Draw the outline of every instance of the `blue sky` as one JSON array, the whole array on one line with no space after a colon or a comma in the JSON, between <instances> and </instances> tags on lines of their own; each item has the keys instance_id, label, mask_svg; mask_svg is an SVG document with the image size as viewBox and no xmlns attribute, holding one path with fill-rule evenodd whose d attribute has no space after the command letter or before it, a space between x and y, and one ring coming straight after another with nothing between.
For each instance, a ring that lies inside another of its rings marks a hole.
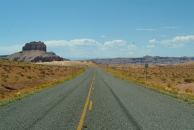
<instances>
[{"instance_id":1,"label":"blue sky","mask_svg":"<svg viewBox=\"0 0 194 130\"><path fill-rule=\"evenodd\" d=\"M0 0L0 55L13 53L13 52L21 50L21 48L26 42L35 41L43 41L48 45L48 50L56 52L57 54L66 58L76 59L97 58L120 57L138 57L146 55L173 56L194 56L194 0L30 0Z\"/></svg>"}]
</instances>

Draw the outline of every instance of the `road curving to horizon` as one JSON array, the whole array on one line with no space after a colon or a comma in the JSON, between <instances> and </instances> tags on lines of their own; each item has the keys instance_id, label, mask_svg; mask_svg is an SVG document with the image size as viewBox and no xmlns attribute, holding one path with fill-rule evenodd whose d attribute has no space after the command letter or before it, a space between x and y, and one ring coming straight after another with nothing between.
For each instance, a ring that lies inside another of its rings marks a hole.
<instances>
[{"instance_id":1,"label":"road curving to horizon","mask_svg":"<svg viewBox=\"0 0 194 130\"><path fill-rule=\"evenodd\" d=\"M165 130L190 130L194 129L194 107L184 102L178 100L174 98L148 89L116 78L110 75L98 68L91 68L76 78L64 83L58 85L52 88L49 88L40 92L4 106L0 107L0 130L66 130Z\"/></svg>"}]
</instances>

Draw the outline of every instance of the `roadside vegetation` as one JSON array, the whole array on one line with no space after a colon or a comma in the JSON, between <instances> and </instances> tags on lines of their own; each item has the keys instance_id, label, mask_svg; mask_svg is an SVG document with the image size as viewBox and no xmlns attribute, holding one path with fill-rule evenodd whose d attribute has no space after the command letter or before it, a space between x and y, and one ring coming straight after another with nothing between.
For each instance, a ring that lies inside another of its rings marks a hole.
<instances>
[{"instance_id":1,"label":"roadside vegetation","mask_svg":"<svg viewBox=\"0 0 194 130\"><path fill-rule=\"evenodd\" d=\"M194 63L185 63L187 64L167 65L150 65L147 69L147 79L146 76L146 72L144 66L145 65L112 65L104 66L105 70L113 75L122 79L127 80L134 83L142 85L142 86L150 88L156 91L170 95L177 98L181 99L190 103L194 103Z\"/></svg>"},{"instance_id":2,"label":"roadside vegetation","mask_svg":"<svg viewBox=\"0 0 194 130\"><path fill-rule=\"evenodd\" d=\"M73 78L84 72L85 68L84 66L67 66L47 65L36 64L21 62L16 62L4 60L0 60L0 105L7 103L16 99L19 99L25 96L41 90L45 88L52 87L52 86L65 81Z\"/></svg>"}]
</instances>

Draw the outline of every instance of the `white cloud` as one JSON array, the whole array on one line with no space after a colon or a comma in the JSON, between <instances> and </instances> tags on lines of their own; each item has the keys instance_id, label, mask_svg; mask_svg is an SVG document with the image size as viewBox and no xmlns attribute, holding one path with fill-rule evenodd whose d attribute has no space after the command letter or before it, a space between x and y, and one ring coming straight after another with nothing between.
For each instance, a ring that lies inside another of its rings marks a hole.
<instances>
[{"instance_id":1,"label":"white cloud","mask_svg":"<svg viewBox=\"0 0 194 130\"><path fill-rule=\"evenodd\" d=\"M136 31L151 31L152 32L157 30L153 28L152 28L136 28Z\"/></svg>"},{"instance_id":2,"label":"white cloud","mask_svg":"<svg viewBox=\"0 0 194 130\"><path fill-rule=\"evenodd\" d=\"M194 42L194 35L186 35L182 36L176 36L172 38L168 39L159 40L153 39L149 40L148 45L151 45L156 44L154 45L160 44L164 46L170 47L173 48L182 47L186 45L187 44L192 44L190 43Z\"/></svg>"},{"instance_id":3,"label":"white cloud","mask_svg":"<svg viewBox=\"0 0 194 130\"><path fill-rule=\"evenodd\" d=\"M173 42L190 42L194 41L194 35L187 35L185 36L177 36L172 39Z\"/></svg>"},{"instance_id":4,"label":"white cloud","mask_svg":"<svg viewBox=\"0 0 194 130\"><path fill-rule=\"evenodd\" d=\"M108 55L109 54L108 56L121 57L125 57L134 55L135 52L137 48L135 44L127 42L128 41L122 40L111 40L113 41L108 41L104 42L102 47L101 48L105 53L106 51Z\"/></svg>"},{"instance_id":5,"label":"white cloud","mask_svg":"<svg viewBox=\"0 0 194 130\"><path fill-rule=\"evenodd\" d=\"M69 44L67 41L63 40L53 40L49 41L45 41L45 44L48 46L53 47L64 46L68 46Z\"/></svg>"},{"instance_id":6,"label":"white cloud","mask_svg":"<svg viewBox=\"0 0 194 130\"><path fill-rule=\"evenodd\" d=\"M145 46L149 49L157 47L156 46L156 39L153 39L149 40L149 41L147 46Z\"/></svg>"},{"instance_id":7,"label":"white cloud","mask_svg":"<svg viewBox=\"0 0 194 130\"><path fill-rule=\"evenodd\" d=\"M156 43L156 39L152 39L148 41L150 42L148 43Z\"/></svg>"},{"instance_id":8,"label":"white cloud","mask_svg":"<svg viewBox=\"0 0 194 130\"><path fill-rule=\"evenodd\" d=\"M116 48L117 49L123 49L123 47L127 47L128 45L127 41L121 40L111 40L113 41L108 41L104 42L103 47L106 49Z\"/></svg>"},{"instance_id":9,"label":"white cloud","mask_svg":"<svg viewBox=\"0 0 194 130\"><path fill-rule=\"evenodd\" d=\"M104 42L103 47L106 49L111 49L115 48L114 49L122 50L131 49L129 50L133 50L137 47L133 44L131 43L126 42L128 41L122 40L111 40L113 41L108 41Z\"/></svg>"},{"instance_id":10,"label":"white cloud","mask_svg":"<svg viewBox=\"0 0 194 130\"><path fill-rule=\"evenodd\" d=\"M173 30L179 28L176 26L165 26L161 28L166 29Z\"/></svg>"},{"instance_id":11,"label":"white cloud","mask_svg":"<svg viewBox=\"0 0 194 130\"><path fill-rule=\"evenodd\" d=\"M131 56L133 55L135 50L136 50L136 45L135 45L124 40L116 40L101 42L97 41L93 39L76 39L72 40L68 40L70 41L64 40L57 40L45 41L46 45L50 48L54 48L58 50L62 50L60 52L61 55L64 55L64 57L68 57L69 55L75 57L81 56L82 57L124 57Z\"/></svg>"},{"instance_id":12,"label":"white cloud","mask_svg":"<svg viewBox=\"0 0 194 130\"><path fill-rule=\"evenodd\" d=\"M76 40L71 40L70 43L71 44L74 46L85 46L96 45L97 43L98 42L92 39L74 39Z\"/></svg>"},{"instance_id":13,"label":"white cloud","mask_svg":"<svg viewBox=\"0 0 194 130\"><path fill-rule=\"evenodd\" d=\"M174 30L178 28L177 26L160 26L156 27L152 28L154 27L142 27L136 28L136 31L143 31L152 32L166 30Z\"/></svg>"},{"instance_id":14,"label":"white cloud","mask_svg":"<svg viewBox=\"0 0 194 130\"><path fill-rule=\"evenodd\" d=\"M73 40L68 40L70 41L64 40L57 40L45 41L45 44L50 47L58 47L62 46L67 47L67 46L71 47L76 46L85 46L96 45L97 43L95 40L91 39L75 39Z\"/></svg>"}]
</instances>

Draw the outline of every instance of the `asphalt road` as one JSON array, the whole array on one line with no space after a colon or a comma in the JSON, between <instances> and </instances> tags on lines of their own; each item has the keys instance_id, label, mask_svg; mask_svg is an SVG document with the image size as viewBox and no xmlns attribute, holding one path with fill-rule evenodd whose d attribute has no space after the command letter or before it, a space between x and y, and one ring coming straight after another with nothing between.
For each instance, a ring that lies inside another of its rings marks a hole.
<instances>
[{"instance_id":1,"label":"asphalt road","mask_svg":"<svg viewBox=\"0 0 194 130\"><path fill-rule=\"evenodd\" d=\"M78 77L72 80L27 97L23 99L2 107L0 107L0 130L61 130L127 130L178 130L194 130L194 107L188 104L173 98L136 85L128 83L128 82L115 78L99 69L93 67Z\"/></svg>"}]
</instances>

